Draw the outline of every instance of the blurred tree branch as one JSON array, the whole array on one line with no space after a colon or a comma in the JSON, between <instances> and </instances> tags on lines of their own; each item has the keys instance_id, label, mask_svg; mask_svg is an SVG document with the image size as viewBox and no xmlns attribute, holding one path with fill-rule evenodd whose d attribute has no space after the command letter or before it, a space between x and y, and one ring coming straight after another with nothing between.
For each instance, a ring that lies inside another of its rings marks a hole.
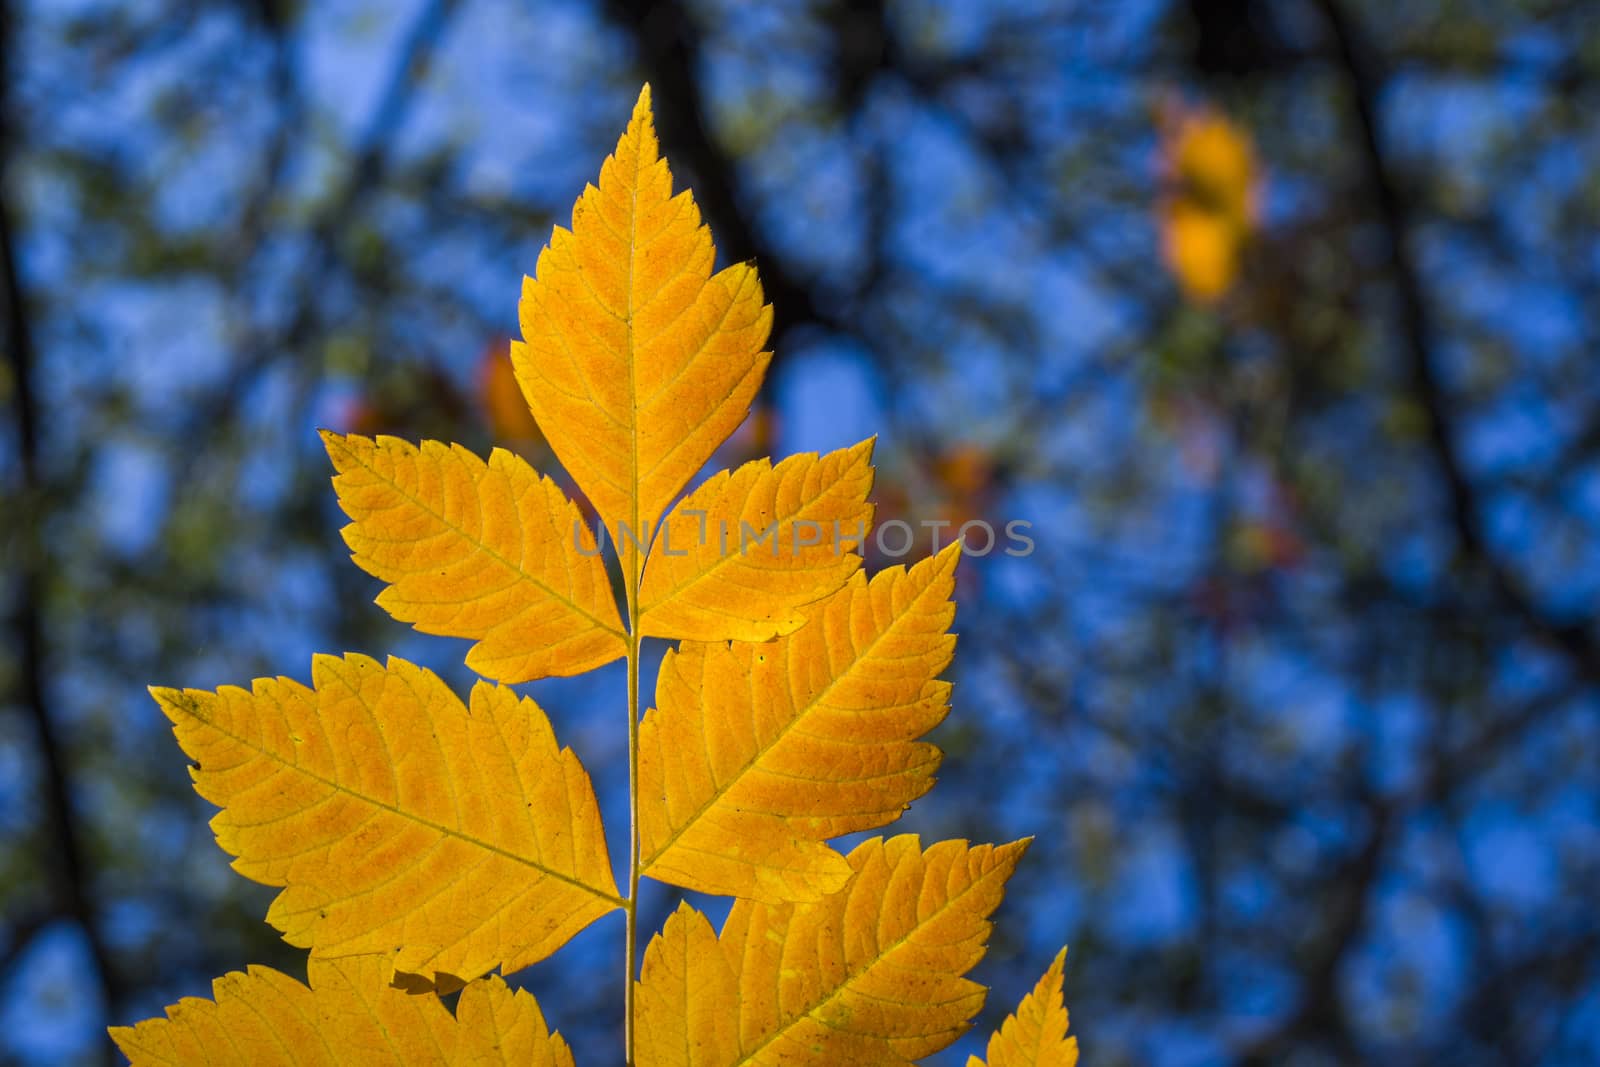
<instances>
[{"instance_id":1,"label":"blurred tree branch","mask_svg":"<svg viewBox=\"0 0 1600 1067\"><path fill-rule=\"evenodd\" d=\"M1379 98L1385 79L1375 52L1338 0L1318 0L1337 53L1356 117L1366 181L1384 233L1391 280L1399 307L1401 331L1409 359L1413 392L1426 416L1428 438L1445 485L1452 519L1463 558L1484 569L1496 594L1544 644L1566 656L1574 670L1593 682L1600 682L1600 652L1587 625L1552 621L1535 602L1490 545L1483 526L1483 507L1458 451L1454 405L1436 365L1439 347L1420 274L1410 247L1412 229L1411 210L1384 150Z\"/></svg>"},{"instance_id":2,"label":"blurred tree branch","mask_svg":"<svg viewBox=\"0 0 1600 1067\"><path fill-rule=\"evenodd\" d=\"M195 405L190 438L228 427L257 377L287 353L301 355L319 327L318 297L328 282L327 274L338 258L340 238L358 217L363 202L387 175L390 151L423 83L421 77L459 5L459 0L427 0L402 37L371 114L364 125L349 166L315 214L305 231L306 249L289 302L290 312L283 325L252 326L237 346L240 352L224 392L215 405ZM297 130L296 117L301 114L286 28L275 28L277 47L274 70L279 91L291 94L283 104L266 174L245 214L252 227L243 246L252 254L263 242L271 216L270 206L286 164L287 150L281 138ZM296 367L297 380L310 380L311 367ZM205 448L192 448L187 454L191 462L204 454Z\"/></svg>"},{"instance_id":3,"label":"blurred tree branch","mask_svg":"<svg viewBox=\"0 0 1600 1067\"><path fill-rule=\"evenodd\" d=\"M126 987L105 939L96 897L96 878L75 804L70 757L58 732L47 691L46 578L52 563L43 535L43 513L48 497L39 455L39 423L34 396L35 345L19 261L10 178L18 131L12 114L14 90L13 54L19 34L18 16L13 4L0 5L0 257L5 305L5 346L16 418L18 478L15 538L17 574L16 601L13 622L17 679L13 700L31 716L41 767L42 806L46 814L45 841L55 846L44 863L60 913L70 916L80 929L94 963L104 1010L113 1017L123 1002ZM46 920L41 916L30 930L28 916L13 924L10 955L21 953Z\"/></svg>"},{"instance_id":4,"label":"blurred tree branch","mask_svg":"<svg viewBox=\"0 0 1600 1067\"><path fill-rule=\"evenodd\" d=\"M768 303L773 305L773 369L768 372L767 383L775 381L775 369L788 348L785 342L791 330L813 324L841 333L855 332L826 311L807 283L787 271L786 258L776 251L741 205L736 186L737 163L720 145L710 127L710 115L697 72L701 61L699 37L693 13L677 0L607 0L605 7L614 22L631 35L647 78L654 85L655 113L666 153L690 172L695 195L717 237L720 252L728 261L756 261Z\"/></svg>"}]
</instances>

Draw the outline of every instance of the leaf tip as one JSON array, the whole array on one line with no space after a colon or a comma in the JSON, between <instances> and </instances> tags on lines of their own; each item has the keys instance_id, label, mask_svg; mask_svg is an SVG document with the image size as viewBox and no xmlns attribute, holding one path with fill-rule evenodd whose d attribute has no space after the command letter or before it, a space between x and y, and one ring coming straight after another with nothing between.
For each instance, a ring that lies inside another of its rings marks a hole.
<instances>
[{"instance_id":1,"label":"leaf tip","mask_svg":"<svg viewBox=\"0 0 1600 1067\"><path fill-rule=\"evenodd\" d=\"M646 82L642 87L633 108L624 139L644 139L650 148L654 149L654 125L651 86ZM653 157L653 151L649 154Z\"/></svg>"},{"instance_id":2,"label":"leaf tip","mask_svg":"<svg viewBox=\"0 0 1600 1067\"><path fill-rule=\"evenodd\" d=\"M1034 837L1030 835L1002 845L994 846L993 854L999 862L1013 871L1033 843Z\"/></svg>"},{"instance_id":3,"label":"leaf tip","mask_svg":"<svg viewBox=\"0 0 1600 1067\"><path fill-rule=\"evenodd\" d=\"M316 431L325 448L331 455L335 448L348 448L348 439L350 435L329 428L321 427Z\"/></svg>"},{"instance_id":4,"label":"leaf tip","mask_svg":"<svg viewBox=\"0 0 1600 1067\"><path fill-rule=\"evenodd\" d=\"M959 537L939 551L935 557L935 566L936 572L942 575L953 572L958 561L964 554L964 540Z\"/></svg>"},{"instance_id":5,"label":"leaf tip","mask_svg":"<svg viewBox=\"0 0 1600 1067\"><path fill-rule=\"evenodd\" d=\"M355 443L366 439L357 434L341 432L325 428L319 428L317 432L325 450L338 475L348 474L350 468L359 462Z\"/></svg>"},{"instance_id":6,"label":"leaf tip","mask_svg":"<svg viewBox=\"0 0 1600 1067\"><path fill-rule=\"evenodd\" d=\"M132 1026L107 1026L106 1032L113 1043L131 1063L137 1063L140 1050L136 1029Z\"/></svg>"},{"instance_id":7,"label":"leaf tip","mask_svg":"<svg viewBox=\"0 0 1600 1067\"><path fill-rule=\"evenodd\" d=\"M148 691L163 713L174 725L178 725L183 717L188 716L199 717L196 710L198 703L193 696L181 689L171 687L149 686Z\"/></svg>"}]
</instances>

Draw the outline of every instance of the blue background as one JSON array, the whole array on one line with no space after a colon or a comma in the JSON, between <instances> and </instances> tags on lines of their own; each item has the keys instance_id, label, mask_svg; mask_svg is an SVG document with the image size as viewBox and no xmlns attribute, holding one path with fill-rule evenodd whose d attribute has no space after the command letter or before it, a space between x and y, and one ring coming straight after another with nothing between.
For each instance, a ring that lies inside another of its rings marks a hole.
<instances>
[{"instance_id":1,"label":"blue background","mask_svg":"<svg viewBox=\"0 0 1600 1067\"><path fill-rule=\"evenodd\" d=\"M146 683L213 687L279 672L304 679L316 650L406 655L466 686L463 643L419 637L369 603L379 587L347 562L317 426L511 446L554 471L539 439L491 417L483 382L515 334L518 283L620 132L641 81L653 82L666 153L704 206L725 261L754 256L778 315L764 413L718 459L839 447L877 433L880 519L1029 521L1036 551L963 562L943 781L900 825L930 837L1036 838L975 977L995 988L975 1034L935 1062L962 1063L1066 942L1073 1028L1091 1064L1580 1063L1600 1062L1600 704L1600 406L1594 365L1600 331L1600 21L1585 2L824 2L466 0L111 4L62 1L6 4L2 96L8 333L0 399L0 603L10 627L0 657L0 1057L27 1065L102 1061L106 1024L134 1022L252 962L303 974L303 960L260 921L273 892L231 874ZM1215 304L1187 299L1162 260L1163 203L1180 194L1161 143L1173 107L1216 108L1246 132L1259 164L1259 217L1233 287ZM587 1063L617 1062L622 919L608 917L523 980ZM621 856L625 790L620 670L529 686L596 777ZM651 886L643 910L658 923L676 898Z\"/></svg>"}]
</instances>

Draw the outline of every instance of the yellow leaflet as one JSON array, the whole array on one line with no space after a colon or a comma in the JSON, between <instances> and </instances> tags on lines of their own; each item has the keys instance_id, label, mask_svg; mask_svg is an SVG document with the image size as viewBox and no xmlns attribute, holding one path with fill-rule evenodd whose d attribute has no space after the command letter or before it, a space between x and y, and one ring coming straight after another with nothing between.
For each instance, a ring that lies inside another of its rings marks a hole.
<instances>
[{"instance_id":1,"label":"yellow leaflet","mask_svg":"<svg viewBox=\"0 0 1600 1067\"><path fill-rule=\"evenodd\" d=\"M506 974L545 958L591 921L620 906L589 776L570 750L559 749L543 709L503 687L480 682L473 688L470 712L436 675L395 657L386 665L355 654L314 658L312 690L289 679L258 679L250 691L228 686L216 691L153 689L184 751L200 765L192 772L199 794L224 809L211 821L218 840L245 877L284 888L266 917L290 942L323 957L376 953L391 957L395 969L451 988L499 966Z\"/></svg>"},{"instance_id":2,"label":"yellow leaflet","mask_svg":"<svg viewBox=\"0 0 1600 1067\"><path fill-rule=\"evenodd\" d=\"M681 1067L724 1067L737 1061L739 1053L737 1015L738 979L707 918L686 903L681 903L646 950L637 1001L637 1059L641 1067L672 1064Z\"/></svg>"},{"instance_id":3,"label":"yellow leaflet","mask_svg":"<svg viewBox=\"0 0 1600 1067\"><path fill-rule=\"evenodd\" d=\"M1074 1067L1078 1059L1077 1038L1067 1036L1069 1017L1063 998L1063 969L1067 950L1063 948L1030 994L1024 997L1015 1013L1007 1017L999 1030L991 1036L987 1049L987 1063L975 1056L968 1058L967 1067Z\"/></svg>"},{"instance_id":4,"label":"yellow leaflet","mask_svg":"<svg viewBox=\"0 0 1600 1067\"><path fill-rule=\"evenodd\" d=\"M953 655L953 574L960 550L953 546L911 568L888 568L868 582L859 571L838 594L810 609L810 621L793 634L766 644L685 642L663 660L657 684L657 707L646 714L640 730L640 823L643 872L652 878L707 892L780 902L816 899L841 888L852 872L845 858L823 842L834 836L886 825L932 786L940 758L938 748L916 740L944 720L950 684L936 679Z\"/></svg>"},{"instance_id":5,"label":"yellow leaflet","mask_svg":"<svg viewBox=\"0 0 1600 1067\"><path fill-rule=\"evenodd\" d=\"M639 985L640 1006L651 1027L640 1026L639 1067L790 1065L900 1067L948 1046L964 1032L983 1003L985 988L963 977L982 957L991 927L989 920L1028 841L996 847L944 840L923 851L917 836L865 841L847 857L855 876L844 889L818 902L777 906L737 900L717 941L724 963L711 959L704 918L684 907L652 944ZM729 974L736 978L737 996L728 1000Z\"/></svg>"},{"instance_id":6,"label":"yellow leaflet","mask_svg":"<svg viewBox=\"0 0 1600 1067\"><path fill-rule=\"evenodd\" d=\"M789 457L774 467L764 458L715 475L683 499L668 518L648 562L639 595L642 634L673 639L759 641L796 630L805 620L804 606L832 593L860 566L859 545L871 520L872 506L865 501L873 480L871 440L824 455L809 453Z\"/></svg>"},{"instance_id":7,"label":"yellow leaflet","mask_svg":"<svg viewBox=\"0 0 1600 1067\"><path fill-rule=\"evenodd\" d=\"M386 961L374 955L329 960L311 959L308 966L310 988L271 968L252 966L247 973L233 972L213 982L214 1001L188 997L167 1009L166 1017L110 1029L112 1038L135 1067L210 1065L221 1067L408 1067L412 1065L515 1065L519 1067L573 1067L572 1053L559 1034L551 1034L535 999L525 991L511 992L497 976L473 982L462 991L454 1017L434 995L410 995L386 984Z\"/></svg>"},{"instance_id":8,"label":"yellow leaflet","mask_svg":"<svg viewBox=\"0 0 1600 1067\"><path fill-rule=\"evenodd\" d=\"M426 633L477 639L465 662L480 674L508 683L585 672L625 655L626 646L612 588L592 535L575 505L550 481L513 454L496 448L486 463L462 446L425 440L419 447L389 436L372 438L323 432L324 443L339 474L333 481L341 506L353 521L342 532L358 566L389 584L377 601L388 613Z\"/></svg>"},{"instance_id":9,"label":"yellow leaflet","mask_svg":"<svg viewBox=\"0 0 1600 1067\"><path fill-rule=\"evenodd\" d=\"M636 566L632 537L643 543L677 494L746 417L771 355L763 349L772 320L753 266L739 263L713 274L714 247L690 193L673 194L670 170L659 152L646 86L615 152L601 167L598 187L589 186L574 206L571 231L558 227L537 263L536 276L524 280L520 312L524 340L511 346L516 373L530 407L554 452L616 536L628 575Z\"/></svg>"}]
</instances>

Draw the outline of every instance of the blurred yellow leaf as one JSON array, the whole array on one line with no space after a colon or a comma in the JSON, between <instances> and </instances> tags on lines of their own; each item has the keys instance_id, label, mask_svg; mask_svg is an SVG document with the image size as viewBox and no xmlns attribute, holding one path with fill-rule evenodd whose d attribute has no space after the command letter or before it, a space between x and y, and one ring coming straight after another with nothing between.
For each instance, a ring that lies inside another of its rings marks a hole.
<instances>
[{"instance_id":1,"label":"blurred yellow leaf","mask_svg":"<svg viewBox=\"0 0 1600 1067\"><path fill-rule=\"evenodd\" d=\"M1258 222L1257 197L1258 168L1250 135L1221 112L1211 108L1180 109L1167 121L1161 149L1169 187L1160 207L1160 225L1164 258L1188 300L1201 304L1214 303L1227 293L1239 274L1243 249Z\"/></svg>"},{"instance_id":2,"label":"blurred yellow leaf","mask_svg":"<svg viewBox=\"0 0 1600 1067\"><path fill-rule=\"evenodd\" d=\"M486 349L480 361L478 373L478 395L488 424L495 438L506 441L542 441L542 435L522 394L512 365L501 342Z\"/></svg>"}]
</instances>

